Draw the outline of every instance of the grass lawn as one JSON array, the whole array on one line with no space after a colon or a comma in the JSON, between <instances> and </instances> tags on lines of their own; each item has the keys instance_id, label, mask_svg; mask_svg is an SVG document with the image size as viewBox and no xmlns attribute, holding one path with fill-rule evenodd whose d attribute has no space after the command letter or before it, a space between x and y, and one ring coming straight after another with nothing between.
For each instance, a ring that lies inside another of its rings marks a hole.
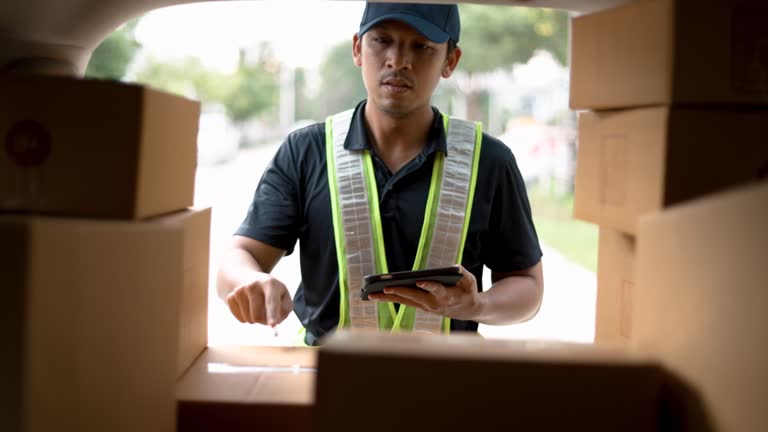
<instances>
[{"instance_id":1,"label":"grass lawn","mask_svg":"<svg viewBox=\"0 0 768 432\"><path fill-rule=\"evenodd\" d=\"M597 270L598 229L596 225L576 220L572 218L573 200L573 194L558 197L550 191L534 186L528 190L534 222L540 240L578 264L593 272Z\"/></svg>"}]
</instances>

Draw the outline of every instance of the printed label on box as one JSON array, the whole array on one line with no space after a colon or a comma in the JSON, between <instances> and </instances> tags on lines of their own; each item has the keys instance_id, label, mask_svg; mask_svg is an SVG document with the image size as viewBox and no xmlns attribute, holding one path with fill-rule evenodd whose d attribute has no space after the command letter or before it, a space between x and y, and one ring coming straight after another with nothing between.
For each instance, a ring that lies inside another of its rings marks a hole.
<instances>
[{"instance_id":1,"label":"printed label on box","mask_svg":"<svg viewBox=\"0 0 768 432\"><path fill-rule=\"evenodd\" d=\"M38 122L31 120L24 120L12 125L5 137L5 149L7 153L14 162L20 166L25 167L31 167L38 166L44 163L50 155L51 149L51 138L50 134L46 128Z\"/></svg>"}]
</instances>

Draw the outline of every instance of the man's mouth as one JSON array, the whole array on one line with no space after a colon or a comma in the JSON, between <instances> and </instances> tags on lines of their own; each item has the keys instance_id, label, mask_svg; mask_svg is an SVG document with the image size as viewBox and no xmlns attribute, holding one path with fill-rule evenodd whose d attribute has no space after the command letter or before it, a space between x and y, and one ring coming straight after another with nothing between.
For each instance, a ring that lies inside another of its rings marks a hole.
<instances>
[{"instance_id":1,"label":"man's mouth","mask_svg":"<svg viewBox=\"0 0 768 432\"><path fill-rule=\"evenodd\" d=\"M403 80L395 79L387 79L383 81L384 86L385 85L396 87L412 88L411 87L411 85L407 82Z\"/></svg>"},{"instance_id":2,"label":"man's mouth","mask_svg":"<svg viewBox=\"0 0 768 432\"><path fill-rule=\"evenodd\" d=\"M413 86L408 82L400 79L390 78L391 79L386 79L382 81L382 86L384 89L394 93L403 93L409 91Z\"/></svg>"}]
</instances>

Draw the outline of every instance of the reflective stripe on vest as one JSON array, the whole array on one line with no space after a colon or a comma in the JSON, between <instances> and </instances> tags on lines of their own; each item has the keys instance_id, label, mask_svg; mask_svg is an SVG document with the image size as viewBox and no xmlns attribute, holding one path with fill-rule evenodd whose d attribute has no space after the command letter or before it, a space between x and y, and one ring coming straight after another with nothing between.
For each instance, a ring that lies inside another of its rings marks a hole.
<instances>
[{"instance_id":1,"label":"reflective stripe on vest","mask_svg":"<svg viewBox=\"0 0 768 432\"><path fill-rule=\"evenodd\" d=\"M388 272L379 209L379 199L371 157L369 151L347 151L344 147L354 111L350 110L330 117L326 121L326 152L341 295L339 327L391 329L395 331L407 329L435 332L448 331L451 322L446 318L401 305L397 313L392 303L364 301L359 298L364 276ZM448 152L448 158L441 152L436 152L423 226L413 270L449 266L461 262L471 212L482 133L480 124L443 116Z\"/></svg>"}]
</instances>

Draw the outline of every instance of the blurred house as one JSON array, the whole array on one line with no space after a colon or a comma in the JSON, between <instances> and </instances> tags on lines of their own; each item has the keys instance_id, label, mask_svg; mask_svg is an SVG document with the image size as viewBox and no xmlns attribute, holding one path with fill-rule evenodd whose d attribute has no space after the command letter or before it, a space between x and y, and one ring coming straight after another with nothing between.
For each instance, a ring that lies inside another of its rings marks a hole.
<instances>
[{"instance_id":1,"label":"blurred house","mask_svg":"<svg viewBox=\"0 0 768 432\"><path fill-rule=\"evenodd\" d=\"M575 166L575 123L573 113L568 110L569 84L569 68L560 64L549 52L539 51L525 64L515 66L510 72L501 72L490 75L486 84L490 90L492 120L503 123L502 132L497 136L513 151L527 186L539 185L560 195L571 192Z\"/></svg>"},{"instance_id":2,"label":"blurred house","mask_svg":"<svg viewBox=\"0 0 768 432\"><path fill-rule=\"evenodd\" d=\"M569 191L574 173L574 165L567 130L561 127L547 125L531 117L520 117L509 120L504 133L498 136L513 152L527 187L538 185L548 190L551 186L554 192L560 195Z\"/></svg>"}]
</instances>

